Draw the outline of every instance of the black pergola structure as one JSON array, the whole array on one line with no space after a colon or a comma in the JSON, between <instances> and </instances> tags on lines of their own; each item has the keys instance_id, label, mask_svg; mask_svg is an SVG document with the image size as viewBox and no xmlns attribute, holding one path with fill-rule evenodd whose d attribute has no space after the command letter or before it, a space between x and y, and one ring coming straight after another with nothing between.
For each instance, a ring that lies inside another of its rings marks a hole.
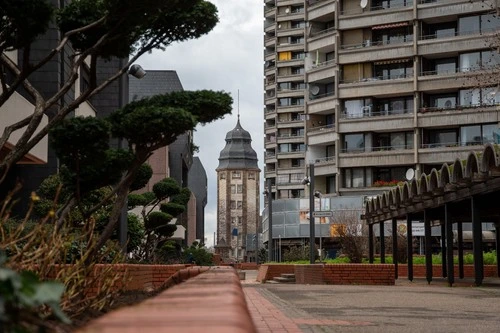
<instances>
[{"instance_id":1,"label":"black pergola structure","mask_svg":"<svg viewBox=\"0 0 500 333\"><path fill-rule=\"evenodd\" d=\"M406 219L408 262L408 279L413 281L413 267L412 220L424 220L426 278L429 284L432 280L431 226L438 223L441 227L442 271L450 286L455 282L453 256L453 223L457 224L457 241L459 278L464 278L464 263L463 256L464 250L462 222L472 223L473 246L475 285L481 285L484 278L482 222L495 222L497 266L497 276L500 276L500 145L486 144L482 152L471 151L466 160L457 159L453 164L443 164L440 170L432 169L429 175L424 174L393 189L386 192L367 202L365 213L362 217L368 225L369 241L369 261L373 263L374 246L373 237L373 225L380 224L381 237L383 237L384 224L388 221L392 223L393 257L397 258L397 247L395 243L397 238L396 220ZM394 260L396 280L398 277L397 260ZM381 245L381 262L385 258L384 249Z\"/></svg>"}]
</instances>

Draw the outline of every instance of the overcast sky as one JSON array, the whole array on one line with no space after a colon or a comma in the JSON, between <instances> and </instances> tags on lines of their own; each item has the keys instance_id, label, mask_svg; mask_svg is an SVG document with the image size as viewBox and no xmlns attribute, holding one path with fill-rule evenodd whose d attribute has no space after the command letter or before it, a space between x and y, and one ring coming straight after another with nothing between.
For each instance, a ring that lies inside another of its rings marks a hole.
<instances>
[{"instance_id":1,"label":"overcast sky","mask_svg":"<svg viewBox=\"0 0 500 333\"><path fill-rule=\"evenodd\" d=\"M205 234L207 247L213 246L213 241L217 220L217 183L216 170L220 151L225 147L225 134L234 128L237 122L238 100L239 89L239 101L240 121L243 128L251 133L252 145L257 154L261 171L261 190L263 181L263 32L263 0L209 0L219 8L219 23L209 34L197 39L171 45L164 51L157 51L141 57L137 62L147 70L176 70L185 90L194 90L209 89L218 91L222 90L231 94L234 101L232 114L222 119L203 127L198 126L194 135L194 142L200 149L198 156L205 168L208 180L208 203L205 210Z\"/></svg>"}]
</instances>

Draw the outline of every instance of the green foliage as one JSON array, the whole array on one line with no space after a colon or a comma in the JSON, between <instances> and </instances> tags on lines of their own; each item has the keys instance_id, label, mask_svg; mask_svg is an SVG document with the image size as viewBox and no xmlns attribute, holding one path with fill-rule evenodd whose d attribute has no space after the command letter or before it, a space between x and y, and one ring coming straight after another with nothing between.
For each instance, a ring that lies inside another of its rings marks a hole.
<instances>
[{"instance_id":1,"label":"green foliage","mask_svg":"<svg viewBox=\"0 0 500 333\"><path fill-rule=\"evenodd\" d=\"M180 193L176 195L175 195L171 198L171 202L174 203L185 206L187 205L190 199L191 195L191 191L186 187L182 188L181 187Z\"/></svg>"},{"instance_id":2,"label":"green foliage","mask_svg":"<svg viewBox=\"0 0 500 333\"><path fill-rule=\"evenodd\" d=\"M164 228L171 221L173 217L170 215L166 213L162 212L151 212L147 217L145 224L146 229L158 231L160 228Z\"/></svg>"},{"instance_id":3,"label":"green foliage","mask_svg":"<svg viewBox=\"0 0 500 333\"><path fill-rule=\"evenodd\" d=\"M289 262L293 261L308 260L309 256L309 246L293 246L291 247L283 250L283 257L284 261Z\"/></svg>"},{"instance_id":4,"label":"green foliage","mask_svg":"<svg viewBox=\"0 0 500 333\"><path fill-rule=\"evenodd\" d=\"M154 201L156 198L156 194L155 196L154 192L146 192L141 195L146 199L147 204L148 203Z\"/></svg>"},{"instance_id":5,"label":"green foliage","mask_svg":"<svg viewBox=\"0 0 500 333\"><path fill-rule=\"evenodd\" d=\"M105 120L93 117L75 117L65 120L51 130L51 142L63 166L60 173L65 187L74 192L80 196L94 189L116 183L121 177L122 173L127 169L133 159L133 157L131 153L121 149L116 150L109 148L110 129L110 124Z\"/></svg>"},{"instance_id":6,"label":"green foliage","mask_svg":"<svg viewBox=\"0 0 500 333\"><path fill-rule=\"evenodd\" d=\"M61 309L60 304L62 295L64 291L64 285L60 283L50 281L40 282L38 276L32 272L27 271L23 271L19 273L5 267L6 257L4 253L0 251L0 294L2 297L0 300L0 328L6 328L7 332L12 331L27 331L26 324L34 324L24 322L23 318L28 318L28 314L36 318L43 319L40 314L43 305L49 307L52 313L56 318L65 323L70 323L69 319Z\"/></svg>"},{"instance_id":7,"label":"green foliage","mask_svg":"<svg viewBox=\"0 0 500 333\"><path fill-rule=\"evenodd\" d=\"M0 7L0 38L0 50L11 49L20 49L27 46L33 42L37 36L45 33L53 16L54 8L46 0L2 0Z\"/></svg>"},{"instance_id":8,"label":"green foliage","mask_svg":"<svg viewBox=\"0 0 500 333\"><path fill-rule=\"evenodd\" d=\"M145 234L145 229L138 216L134 214L129 213L127 221L128 227L128 236L127 251L132 252L138 248L141 244L144 238Z\"/></svg>"},{"instance_id":9,"label":"green foliage","mask_svg":"<svg viewBox=\"0 0 500 333\"><path fill-rule=\"evenodd\" d=\"M166 203L161 204L160 209L163 212L168 214L172 216L177 216L184 212L185 210L185 206L170 202Z\"/></svg>"},{"instance_id":10,"label":"green foliage","mask_svg":"<svg viewBox=\"0 0 500 333\"><path fill-rule=\"evenodd\" d=\"M188 263L192 263L201 266L213 266L213 255L202 245L195 241L191 246L184 251L184 262Z\"/></svg>"},{"instance_id":11,"label":"green foliage","mask_svg":"<svg viewBox=\"0 0 500 333\"><path fill-rule=\"evenodd\" d=\"M259 263L265 263L267 261L268 257L268 253L267 249L263 248L260 248L258 252Z\"/></svg>"},{"instance_id":12,"label":"green foliage","mask_svg":"<svg viewBox=\"0 0 500 333\"><path fill-rule=\"evenodd\" d=\"M166 178L161 181L153 185L153 191L155 195L158 200L163 200L169 197L179 194L181 190L180 186L177 183L173 178Z\"/></svg>"},{"instance_id":13,"label":"green foliage","mask_svg":"<svg viewBox=\"0 0 500 333\"><path fill-rule=\"evenodd\" d=\"M141 194L136 194L132 193L128 195L127 204L128 202L128 208L130 209L139 206L143 206L147 204L148 202L145 196Z\"/></svg>"},{"instance_id":14,"label":"green foliage","mask_svg":"<svg viewBox=\"0 0 500 333\"><path fill-rule=\"evenodd\" d=\"M143 0L139 2L131 0L80 0L71 2L62 9L58 16L58 23L61 30L65 32L82 27L96 21L102 17L107 17L102 23L92 28L74 35L70 39L74 48L81 51L90 48L105 34L110 34L98 49L97 54L104 58L116 57L123 58L127 57L136 50L151 44L155 48L163 48L173 42L199 37L211 31L218 21L217 8L209 2L201 0Z\"/></svg>"},{"instance_id":15,"label":"green foliage","mask_svg":"<svg viewBox=\"0 0 500 333\"><path fill-rule=\"evenodd\" d=\"M150 165L145 163L146 164L141 165L141 166L136 173L135 176L134 180L130 187L130 190L133 191L141 189L146 186L153 174L153 171Z\"/></svg>"}]
</instances>

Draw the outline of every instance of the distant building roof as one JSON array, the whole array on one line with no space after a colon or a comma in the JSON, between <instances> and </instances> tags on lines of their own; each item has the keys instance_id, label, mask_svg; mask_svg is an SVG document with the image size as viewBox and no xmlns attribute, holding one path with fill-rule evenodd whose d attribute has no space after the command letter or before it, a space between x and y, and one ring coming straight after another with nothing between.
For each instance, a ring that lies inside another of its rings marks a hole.
<instances>
[{"instance_id":1,"label":"distant building roof","mask_svg":"<svg viewBox=\"0 0 500 333\"><path fill-rule=\"evenodd\" d=\"M226 138L226 145L220 154L218 170L227 169L258 169L258 159L256 153L251 146L251 137L248 131L244 130L241 126L239 117L235 128L227 133Z\"/></svg>"},{"instance_id":2,"label":"distant building roof","mask_svg":"<svg viewBox=\"0 0 500 333\"><path fill-rule=\"evenodd\" d=\"M181 82L175 70L147 70L145 76L141 79L137 79L133 77L129 78L129 101L134 101L146 97L178 91L182 91L183 89Z\"/></svg>"}]
</instances>

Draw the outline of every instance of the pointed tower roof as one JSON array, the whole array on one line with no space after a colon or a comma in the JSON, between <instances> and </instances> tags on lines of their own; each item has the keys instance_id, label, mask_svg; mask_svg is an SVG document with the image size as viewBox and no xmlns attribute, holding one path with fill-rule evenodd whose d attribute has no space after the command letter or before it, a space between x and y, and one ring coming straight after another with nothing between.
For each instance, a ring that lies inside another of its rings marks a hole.
<instances>
[{"instance_id":1,"label":"pointed tower roof","mask_svg":"<svg viewBox=\"0 0 500 333\"><path fill-rule=\"evenodd\" d=\"M219 161L219 165L217 171L225 169L258 169L258 160L257 155L251 146L251 136L249 132L243 129L240 123L239 114L238 116L238 120L235 128L227 133L225 139L226 145L220 154Z\"/></svg>"}]
</instances>

